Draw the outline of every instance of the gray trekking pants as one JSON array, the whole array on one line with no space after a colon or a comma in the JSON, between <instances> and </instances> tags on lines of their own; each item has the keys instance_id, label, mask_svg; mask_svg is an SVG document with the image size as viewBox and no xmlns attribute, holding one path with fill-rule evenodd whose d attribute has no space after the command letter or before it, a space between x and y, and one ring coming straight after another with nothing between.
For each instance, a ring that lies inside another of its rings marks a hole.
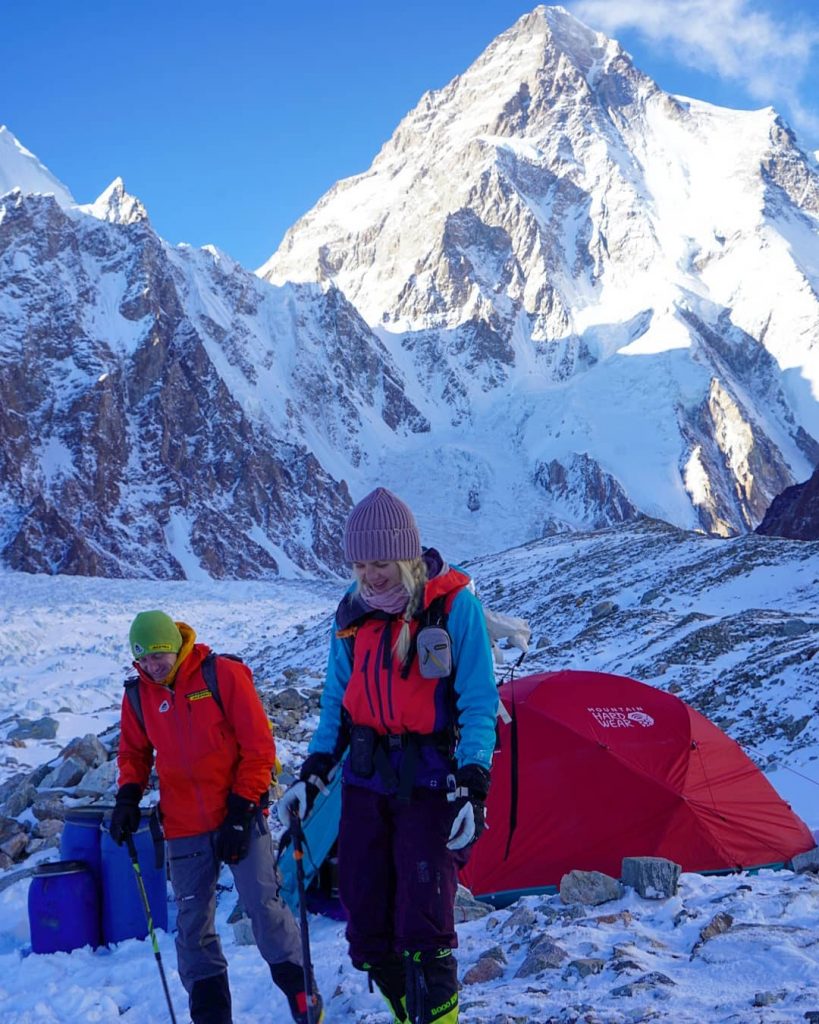
<instances>
[{"instance_id":1,"label":"gray trekking pants","mask_svg":"<svg viewBox=\"0 0 819 1024\"><path fill-rule=\"evenodd\" d=\"M195 981L226 972L227 965L215 927L216 888L221 866L215 854L217 830L188 837L167 840L170 875L178 909L176 944L179 975L189 994ZM287 961L302 965L300 934L292 913L280 898L272 842L265 818L260 814L253 827L249 853L242 861L230 867L243 908L250 919L255 940L263 958L271 965Z\"/></svg>"}]
</instances>

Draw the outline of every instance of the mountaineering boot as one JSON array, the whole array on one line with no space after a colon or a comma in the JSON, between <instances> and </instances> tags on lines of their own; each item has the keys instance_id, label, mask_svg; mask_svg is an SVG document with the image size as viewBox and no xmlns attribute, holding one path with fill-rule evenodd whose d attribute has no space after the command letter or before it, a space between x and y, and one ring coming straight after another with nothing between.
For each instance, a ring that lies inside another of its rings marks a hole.
<instances>
[{"instance_id":1,"label":"mountaineering boot","mask_svg":"<svg viewBox=\"0 0 819 1024\"><path fill-rule=\"evenodd\" d=\"M303 966L286 961L269 965L274 983L280 988L287 998L291 1014L295 1024L309 1024L307 996L305 989ZM320 1024L324 1019L323 1002L313 977L313 1017L315 1024Z\"/></svg>"},{"instance_id":2,"label":"mountaineering boot","mask_svg":"<svg viewBox=\"0 0 819 1024\"><path fill-rule=\"evenodd\" d=\"M407 990L406 1007L410 1024L457 1024L459 1015L457 965L451 949L442 948L437 950L413 952L405 951L404 958Z\"/></svg>"},{"instance_id":3,"label":"mountaineering boot","mask_svg":"<svg viewBox=\"0 0 819 1024\"><path fill-rule=\"evenodd\" d=\"M409 1024L406 1009L406 974L403 962L397 957L381 964L372 964L366 963L353 965L367 972L372 985L375 984L387 1002L393 1014L393 1024Z\"/></svg>"},{"instance_id":4,"label":"mountaineering boot","mask_svg":"<svg viewBox=\"0 0 819 1024\"><path fill-rule=\"evenodd\" d=\"M197 980L193 983L189 996L189 1005L192 1024L232 1024L231 1001L227 971L223 973Z\"/></svg>"}]
</instances>

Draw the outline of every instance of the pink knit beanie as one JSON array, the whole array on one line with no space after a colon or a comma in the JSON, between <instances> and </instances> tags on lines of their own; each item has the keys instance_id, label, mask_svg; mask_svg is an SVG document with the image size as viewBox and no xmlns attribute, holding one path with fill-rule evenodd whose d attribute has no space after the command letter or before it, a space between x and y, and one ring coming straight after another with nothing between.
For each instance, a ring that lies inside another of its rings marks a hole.
<instances>
[{"instance_id":1,"label":"pink knit beanie","mask_svg":"<svg viewBox=\"0 0 819 1024\"><path fill-rule=\"evenodd\" d=\"M413 560L421 556L420 538L417 525L411 509L393 493L379 486L354 507L347 521L344 534L344 553L348 562Z\"/></svg>"}]
</instances>

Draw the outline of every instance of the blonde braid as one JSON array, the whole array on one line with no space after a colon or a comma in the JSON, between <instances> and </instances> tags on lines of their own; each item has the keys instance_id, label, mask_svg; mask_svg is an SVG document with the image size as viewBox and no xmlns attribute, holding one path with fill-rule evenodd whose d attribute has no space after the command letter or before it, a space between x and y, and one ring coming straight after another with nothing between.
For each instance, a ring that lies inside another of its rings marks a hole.
<instances>
[{"instance_id":1,"label":"blonde braid","mask_svg":"<svg viewBox=\"0 0 819 1024\"><path fill-rule=\"evenodd\" d=\"M401 581L410 596L402 617L403 621L402 626L392 651L402 663L406 658L410 648L411 640L410 623L415 613L422 604L427 576L426 565L422 558L418 558L410 561L402 560L398 562Z\"/></svg>"}]
</instances>

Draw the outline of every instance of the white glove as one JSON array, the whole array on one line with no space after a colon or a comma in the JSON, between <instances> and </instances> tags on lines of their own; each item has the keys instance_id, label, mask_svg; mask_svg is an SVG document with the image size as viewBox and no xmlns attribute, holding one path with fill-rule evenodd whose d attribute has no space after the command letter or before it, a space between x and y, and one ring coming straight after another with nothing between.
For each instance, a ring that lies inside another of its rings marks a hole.
<instances>
[{"instance_id":1,"label":"white glove","mask_svg":"<svg viewBox=\"0 0 819 1024\"><path fill-rule=\"evenodd\" d=\"M462 849L470 844L476 837L476 830L474 809L471 801L466 800L454 819L447 844L447 849L455 851Z\"/></svg>"},{"instance_id":2,"label":"white glove","mask_svg":"<svg viewBox=\"0 0 819 1024\"><path fill-rule=\"evenodd\" d=\"M306 817L308 810L308 802L307 783L303 781L297 781L288 788L276 804L276 812L280 822L285 826L290 827L291 814L295 814L303 821Z\"/></svg>"}]
</instances>

